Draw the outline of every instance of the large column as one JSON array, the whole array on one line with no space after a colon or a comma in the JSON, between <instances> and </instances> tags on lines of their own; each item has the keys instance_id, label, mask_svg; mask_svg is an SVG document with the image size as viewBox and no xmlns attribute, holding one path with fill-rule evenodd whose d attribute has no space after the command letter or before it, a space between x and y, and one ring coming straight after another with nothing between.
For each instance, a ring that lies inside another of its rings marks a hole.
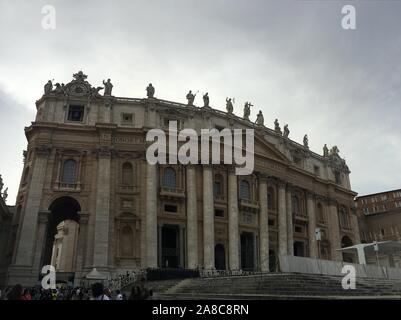
<instances>
[{"instance_id":1,"label":"large column","mask_svg":"<svg viewBox=\"0 0 401 320\"><path fill-rule=\"evenodd\" d=\"M267 185L267 178L261 174L259 177L259 201L260 207L259 220L259 224L260 232L259 237L260 245L259 243L260 257L260 271L269 271L269 244L268 221L268 208Z\"/></svg>"},{"instance_id":2,"label":"large column","mask_svg":"<svg viewBox=\"0 0 401 320\"><path fill-rule=\"evenodd\" d=\"M235 174L235 169L230 167L228 174L228 229L229 251L229 270L239 270L239 240L238 217L239 213L238 206L237 176Z\"/></svg>"},{"instance_id":3,"label":"large column","mask_svg":"<svg viewBox=\"0 0 401 320\"><path fill-rule=\"evenodd\" d=\"M197 203L196 176L196 171L195 166L191 165L187 165L186 168L187 201L187 250L188 268L193 269L198 268L198 226Z\"/></svg>"},{"instance_id":4,"label":"large column","mask_svg":"<svg viewBox=\"0 0 401 320\"><path fill-rule=\"evenodd\" d=\"M286 185L284 181L279 181L278 186L278 240L279 242L278 247L279 255L287 255L287 236L286 201L286 191L285 187Z\"/></svg>"},{"instance_id":5,"label":"large column","mask_svg":"<svg viewBox=\"0 0 401 320\"><path fill-rule=\"evenodd\" d=\"M209 165L205 165L203 168L203 232L204 254L204 269L214 269L215 265L214 264L214 211L213 186L213 176L212 167Z\"/></svg>"},{"instance_id":6,"label":"large column","mask_svg":"<svg viewBox=\"0 0 401 320\"><path fill-rule=\"evenodd\" d=\"M41 146L35 149L35 159L32 170L32 175L29 187L20 234L18 241L18 246L16 252L15 265L22 266L32 266L34 255L34 244L35 246L38 227L38 216L44 183L47 164L50 148L46 146Z\"/></svg>"},{"instance_id":7,"label":"large column","mask_svg":"<svg viewBox=\"0 0 401 320\"><path fill-rule=\"evenodd\" d=\"M38 217L38 228L37 235L35 243L35 248L33 268L36 270L40 270L43 265L43 261L42 260L46 242L46 232L47 232L49 216L51 212L47 210L44 210L39 212Z\"/></svg>"},{"instance_id":8,"label":"large column","mask_svg":"<svg viewBox=\"0 0 401 320\"><path fill-rule=\"evenodd\" d=\"M97 186L95 221L93 263L93 267L101 270L107 271L108 264L109 242L110 199L110 189L111 155L111 151L108 147L104 147L98 150Z\"/></svg>"},{"instance_id":9,"label":"large column","mask_svg":"<svg viewBox=\"0 0 401 320\"><path fill-rule=\"evenodd\" d=\"M329 232L330 238L331 254L332 260L341 261L342 261L342 252L335 249L340 249L341 247L340 230L338 214L337 202L333 199L329 199L328 203L329 209L328 211L329 215Z\"/></svg>"},{"instance_id":10,"label":"large column","mask_svg":"<svg viewBox=\"0 0 401 320\"><path fill-rule=\"evenodd\" d=\"M361 243L359 226L358 217L356 213L356 208L352 208L351 207L350 212L351 225L354 236L355 244L359 244Z\"/></svg>"},{"instance_id":11,"label":"large column","mask_svg":"<svg viewBox=\"0 0 401 320\"><path fill-rule=\"evenodd\" d=\"M88 241L87 232L88 228L89 214L80 212L79 215L80 216L79 225L78 241L77 248L77 253L76 270L75 285L80 286L83 276L83 270L85 266L85 257L87 254L87 245Z\"/></svg>"},{"instance_id":12,"label":"large column","mask_svg":"<svg viewBox=\"0 0 401 320\"><path fill-rule=\"evenodd\" d=\"M318 256L318 249L316 237L315 233L316 225L316 220L315 201L315 197L313 193L307 192L307 205L308 225L309 247L309 256L312 258L317 258Z\"/></svg>"},{"instance_id":13,"label":"large column","mask_svg":"<svg viewBox=\"0 0 401 320\"><path fill-rule=\"evenodd\" d=\"M157 166L155 165L147 164L146 175L146 220L146 254L147 266L153 268L157 268L157 256L158 252L157 237Z\"/></svg>"},{"instance_id":14,"label":"large column","mask_svg":"<svg viewBox=\"0 0 401 320\"><path fill-rule=\"evenodd\" d=\"M292 202L292 185L288 183L287 182L286 197L286 211L287 217L286 215L287 231L287 254L290 255L294 255L294 251L293 228L293 223Z\"/></svg>"}]
</instances>

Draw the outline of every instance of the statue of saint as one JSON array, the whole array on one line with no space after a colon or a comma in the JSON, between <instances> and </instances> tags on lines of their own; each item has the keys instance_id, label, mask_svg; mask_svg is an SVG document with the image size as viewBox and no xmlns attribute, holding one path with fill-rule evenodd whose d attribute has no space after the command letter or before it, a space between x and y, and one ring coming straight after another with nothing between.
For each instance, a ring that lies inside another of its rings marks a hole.
<instances>
[{"instance_id":1,"label":"statue of saint","mask_svg":"<svg viewBox=\"0 0 401 320\"><path fill-rule=\"evenodd\" d=\"M3 180L1 174L0 175L0 193L1 193L4 186Z\"/></svg>"},{"instance_id":2,"label":"statue of saint","mask_svg":"<svg viewBox=\"0 0 401 320\"><path fill-rule=\"evenodd\" d=\"M284 131L283 136L286 138L288 138L290 131L288 127L288 124L285 124L284 127Z\"/></svg>"},{"instance_id":3,"label":"statue of saint","mask_svg":"<svg viewBox=\"0 0 401 320\"><path fill-rule=\"evenodd\" d=\"M246 102L244 106L244 115L243 117L244 119L249 121L250 111L250 107L254 105L250 104L252 103Z\"/></svg>"},{"instance_id":4,"label":"statue of saint","mask_svg":"<svg viewBox=\"0 0 401 320\"><path fill-rule=\"evenodd\" d=\"M305 148L309 148L308 143L308 138L306 134L305 135L303 139L303 144Z\"/></svg>"},{"instance_id":5,"label":"statue of saint","mask_svg":"<svg viewBox=\"0 0 401 320\"><path fill-rule=\"evenodd\" d=\"M232 99L230 98L226 98L226 109L229 114L232 114L233 112L233 108Z\"/></svg>"},{"instance_id":6,"label":"statue of saint","mask_svg":"<svg viewBox=\"0 0 401 320\"><path fill-rule=\"evenodd\" d=\"M148 86L146 89L147 93L147 97L150 98L154 98L155 89L150 82Z\"/></svg>"},{"instance_id":7,"label":"statue of saint","mask_svg":"<svg viewBox=\"0 0 401 320\"><path fill-rule=\"evenodd\" d=\"M103 87L92 87L91 90L91 95L93 96L97 96L101 95L99 93L99 91L103 89ZM106 95L105 93L104 95Z\"/></svg>"},{"instance_id":8,"label":"statue of saint","mask_svg":"<svg viewBox=\"0 0 401 320\"><path fill-rule=\"evenodd\" d=\"M279 119L275 119L274 123L275 127L275 132L282 134L282 133L278 120Z\"/></svg>"},{"instance_id":9,"label":"statue of saint","mask_svg":"<svg viewBox=\"0 0 401 320\"><path fill-rule=\"evenodd\" d=\"M194 100L196 96L196 93L195 96L192 92L192 90L190 90L186 96L186 98L188 101L187 105L189 106L193 106Z\"/></svg>"},{"instance_id":10,"label":"statue of saint","mask_svg":"<svg viewBox=\"0 0 401 320\"><path fill-rule=\"evenodd\" d=\"M104 88L104 96L111 96L113 86L111 82L110 83L110 79L108 79L107 82L103 80L103 83L105 87Z\"/></svg>"},{"instance_id":11,"label":"statue of saint","mask_svg":"<svg viewBox=\"0 0 401 320\"><path fill-rule=\"evenodd\" d=\"M333 146L330 151L330 155L338 155L339 151L338 147L337 146Z\"/></svg>"},{"instance_id":12,"label":"statue of saint","mask_svg":"<svg viewBox=\"0 0 401 320\"><path fill-rule=\"evenodd\" d=\"M209 98L208 93L206 93L203 95L204 107L209 107Z\"/></svg>"},{"instance_id":13,"label":"statue of saint","mask_svg":"<svg viewBox=\"0 0 401 320\"><path fill-rule=\"evenodd\" d=\"M49 94L53 89L53 85L51 80L47 80L49 81L45 84L44 89L44 94Z\"/></svg>"},{"instance_id":14,"label":"statue of saint","mask_svg":"<svg viewBox=\"0 0 401 320\"><path fill-rule=\"evenodd\" d=\"M264 118L261 110L260 110L257 116L257 118L255 123L258 125L263 126L264 124Z\"/></svg>"},{"instance_id":15,"label":"statue of saint","mask_svg":"<svg viewBox=\"0 0 401 320\"><path fill-rule=\"evenodd\" d=\"M323 155L324 157L328 157L329 155L329 151L327 145L328 144L324 144L323 151Z\"/></svg>"}]
</instances>

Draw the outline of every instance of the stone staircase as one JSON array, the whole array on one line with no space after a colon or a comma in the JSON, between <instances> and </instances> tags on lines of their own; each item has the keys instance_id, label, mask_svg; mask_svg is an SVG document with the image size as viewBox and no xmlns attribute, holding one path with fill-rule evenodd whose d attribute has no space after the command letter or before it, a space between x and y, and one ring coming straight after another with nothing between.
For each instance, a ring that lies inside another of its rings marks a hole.
<instances>
[{"instance_id":1,"label":"stone staircase","mask_svg":"<svg viewBox=\"0 0 401 320\"><path fill-rule=\"evenodd\" d=\"M177 281L175 285L172 281L168 286L158 287L163 289L157 290L155 298L162 299L273 299L353 299L357 298L370 299L374 298L385 299L401 299L401 281L380 279L362 278L357 278L355 290L344 290L341 284L342 276L333 276L295 273L267 273L258 275L209 278L194 278Z\"/></svg>"},{"instance_id":2,"label":"stone staircase","mask_svg":"<svg viewBox=\"0 0 401 320\"><path fill-rule=\"evenodd\" d=\"M177 285L184 280L180 279L172 279L170 280L164 280L148 281L146 285L147 285L148 289L150 289L153 291L153 295L154 299L158 299L158 297L160 293L164 293L169 289ZM121 290L127 295L127 297L130 295L132 287L135 284L133 283L125 287Z\"/></svg>"}]
</instances>

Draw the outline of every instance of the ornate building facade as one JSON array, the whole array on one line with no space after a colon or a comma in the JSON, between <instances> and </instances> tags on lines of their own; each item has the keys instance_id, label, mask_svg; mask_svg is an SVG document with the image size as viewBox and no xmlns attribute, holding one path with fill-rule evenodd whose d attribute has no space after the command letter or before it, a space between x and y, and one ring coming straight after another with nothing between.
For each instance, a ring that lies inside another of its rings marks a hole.
<instances>
[{"instance_id":1,"label":"ornate building facade","mask_svg":"<svg viewBox=\"0 0 401 320\"><path fill-rule=\"evenodd\" d=\"M256 123L249 121L250 103L245 106L244 118L233 114L231 100L227 100L227 113L211 108L208 95L204 97L204 107L195 107L192 92L187 95L188 105L154 98L154 86L147 87L147 99L113 97L111 81L104 82L105 88L104 95L99 95L100 87L92 87L82 72L78 72L70 83L54 87L50 80L45 87L45 93L36 103L38 116L25 131L28 142L23 173L16 203L17 229L12 263L8 276L9 283L31 284L36 282L42 266L51 263L53 243L58 224L66 219L79 222L78 238L75 253L75 278L77 282L94 268L107 275L130 269L153 267L219 269L236 270L268 270L273 268L276 255L294 255L325 259L342 260L342 255L337 250L344 243L360 243L358 225L354 207L355 192L351 191L348 168L335 146L329 151L325 145L323 156L310 150L306 135L303 146L291 140L287 125L282 133L277 120L273 130L264 125L263 114L259 112ZM146 159L146 133L153 128L167 129L169 121L177 121L178 129L193 128L198 132L202 129L255 129L254 151L255 171L249 176L237 176L232 165L150 165ZM320 241L314 236L318 228L321 235Z\"/></svg>"}]
</instances>

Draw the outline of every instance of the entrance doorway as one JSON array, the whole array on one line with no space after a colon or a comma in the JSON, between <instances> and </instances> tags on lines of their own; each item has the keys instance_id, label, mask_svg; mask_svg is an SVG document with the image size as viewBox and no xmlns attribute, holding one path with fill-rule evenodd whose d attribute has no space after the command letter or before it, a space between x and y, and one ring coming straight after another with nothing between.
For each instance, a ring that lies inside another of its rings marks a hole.
<instances>
[{"instance_id":1,"label":"entrance doorway","mask_svg":"<svg viewBox=\"0 0 401 320\"><path fill-rule=\"evenodd\" d=\"M347 236L343 236L341 240L341 247L344 248L348 247L353 246L353 243L351 239ZM354 254L352 253L344 252L342 253L343 259L343 261L349 263L353 263L354 261Z\"/></svg>"},{"instance_id":2,"label":"entrance doorway","mask_svg":"<svg viewBox=\"0 0 401 320\"><path fill-rule=\"evenodd\" d=\"M215 247L215 266L216 270L226 270L226 265L225 250L223 245L221 244L217 244Z\"/></svg>"},{"instance_id":3,"label":"entrance doorway","mask_svg":"<svg viewBox=\"0 0 401 320\"><path fill-rule=\"evenodd\" d=\"M74 199L70 197L62 197L53 201L49 208L50 213L48 223L44 250L42 256L42 266L47 265L53 265L56 269L58 278L62 279L64 274L68 281L73 281L75 270L76 272L77 247L79 232L79 213L81 210L79 203Z\"/></svg>"},{"instance_id":4,"label":"entrance doorway","mask_svg":"<svg viewBox=\"0 0 401 320\"><path fill-rule=\"evenodd\" d=\"M294 256L306 257L306 246L304 242L300 241L295 241L294 244Z\"/></svg>"},{"instance_id":5,"label":"entrance doorway","mask_svg":"<svg viewBox=\"0 0 401 320\"><path fill-rule=\"evenodd\" d=\"M161 229L161 243L162 259L161 264L163 268L179 268L181 263L180 258L180 246L179 227L175 225L164 225Z\"/></svg>"},{"instance_id":6,"label":"entrance doorway","mask_svg":"<svg viewBox=\"0 0 401 320\"><path fill-rule=\"evenodd\" d=\"M241 269L245 271L253 271L255 266L254 259L255 255L254 254L254 234L249 232L242 232L240 242L241 240Z\"/></svg>"}]
</instances>

